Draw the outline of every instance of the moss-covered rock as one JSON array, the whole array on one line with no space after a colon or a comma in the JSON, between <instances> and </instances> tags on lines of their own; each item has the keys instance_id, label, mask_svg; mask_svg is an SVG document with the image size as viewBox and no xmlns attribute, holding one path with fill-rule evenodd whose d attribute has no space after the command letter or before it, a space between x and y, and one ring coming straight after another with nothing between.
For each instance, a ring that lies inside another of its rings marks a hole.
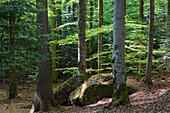
<instances>
[{"instance_id":1,"label":"moss-covered rock","mask_svg":"<svg viewBox=\"0 0 170 113\"><path fill-rule=\"evenodd\" d=\"M71 104L73 104L81 106L95 103L100 100L104 98L109 98L113 96L113 82L112 75L110 74L102 74L98 75L99 74L95 75L94 75L88 79L85 83L80 86L70 94L70 98ZM131 87L132 86L127 86L129 87L127 88L129 92L129 94L131 94L135 92L136 90Z\"/></svg>"},{"instance_id":2,"label":"moss-covered rock","mask_svg":"<svg viewBox=\"0 0 170 113\"><path fill-rule=\"evenodd\" d=\"M56 101L61 105L69 105L70 101L69 103L69 99L70 93L82 84L87 80L85 76L83 75L76 75L70 78L62 84L55 89L54 88L54 93Z\"/></svg>"}]
</instances>

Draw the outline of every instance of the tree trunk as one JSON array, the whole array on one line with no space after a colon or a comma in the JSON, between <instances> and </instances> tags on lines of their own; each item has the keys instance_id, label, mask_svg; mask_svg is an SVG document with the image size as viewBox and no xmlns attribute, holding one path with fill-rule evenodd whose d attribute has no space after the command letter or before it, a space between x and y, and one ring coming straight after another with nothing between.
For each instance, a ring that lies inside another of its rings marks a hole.
<instances>
[{"instance_id":1,"label":"tree trunk","mask_svg":"<svg viewBox=\"0 0 170 113\"><path fill-rule=\"evenodd\" d=\"M68 4L68 23L70 23L70 19L71 15L70 16L71 12L71 7L70 0L67 0ZM70 35L70 29L71 29L69 24L67 30L68 28L68 35Z\"/></svg>"},{"instance_id":2,"label":"tree trunk","mask_svg":"<svg viewBox=\"0 0 170 113\"><path fill-rule=\"evenodd\" d=\"M114 83L113 93L112 102L107 106L105 107L110 109L113 107L121 105L126 105L130 103L130 100L128 96L126 84L126 74L125 57L125 11L126 1L124 0L115 0L114 5L114 21L113 38L113 52L112 56L113 76L113 85Z\"/></svg>"},{"instance_id":3,"label":"tree trunk","mask_svg":"<svg viewBox=\"0 0 170 113\"><path fill-rule=\"evenodd\" d=\"M76 4L77 4L74 0L72 4L72 11L73 15L72 19L74 23L76 20L76 13L75 8L76 10Z\"/></svg>"},{"instance_id":4,"label":"tree trunk","mask_svg":"<svg viewBox=\"0 0 170 113\"><path fill-rule=\"evenodd\" d=\"M143 22L143 0L139 0L139 4L140 2L139 7L139 21L142 22Z\"/></svg>"},{"instance_id":5,"label":"tree trunk","mask_svg":"<svg viewBox=\"0 0 170 113\"><path fill-rule=\"evenodd\" d=\"M101 54L103 50L103 33L99 33L98 38L98 50L99 56L98 63L98 67L99 71L98 72L99 74L102 73L102 55ZM103 23L103 0L98 0L99 14L99 18L98 23L99 21L98 25L99 23L99 28L102 27Z\"/></svg>"},{"instance_id":6,"label":"tree trunk","mask_svg":"<svg viewBox=\"0 0 170 113\"><path fill-rule=\"evenodd\" d=\"M57 7L58 5L57 10L57 26L58 28L61 24L62 26L62 7L61 9L62 1L60 0L57 1ZM58 59L57 68L60 68L60 63L61 65L60 59L59 59L61 56L61 46L57 45L59 46L57 47L59 51L58 56L59 57ZM57 31L59 35L58 39L60 40L62 36L62 30L61 29ZM58 73L58 78L61 78L61 71L57 71Z\"/></svg>"},{"instance_id":7,"label":"tree trunk","mask_svg":"<svg viewBox=\"0 0 170 113\"><path fill-rule=\"evenodd\" d=\"M144 80L145 85L152 85L151 75L152 67L152 63L153 49L153 44L154 30L154 0L150 0L150 5L149 20L149 34L148 47L147 62L146 70L146 74Z\"/></svg>"},{"instance_id":8,"label":"tree trunk","mask_svg":"<svg viewBox=\"0 0 170 113\"><path fill-rule=\"evenodd\" d=\"M143 19L143 0L139 0L139 21L142 25ZM139 71L138 80L141 80L142 76L142 73L143 67L142 63L139 63ZM142 26L141 31L141 35L143 35L143 30L144 30ZM143 45L141 41L141 39L139 39L139 44L142 45ZM139 58L140 62L142 59L142 55L140 55Z\"/></svg>"},{"instance_id":9,"label":"tree trunk","mask_svg":"<svg viewBox=\"0 0 170 113\"><path fill-rule=\"evenodd\" d=\"M78 5L78 38L79 36L78 41L78 74L82 74L86 76L86 0L79 0Z\"/></svg>"},{"instance_id":10,"label":"tree trunk","mask_svg":"<svg viewBox=\"0 0 170 113\"><path fill-rule=\"evenodd\" d=\"M39 25L37 31L37 35L38 33L39 38L42 42L41 46L38 47L38 53L42 55L47 57L46 59L42 59L40 63L39 64L39 73L38 78L37 89L36 94L34 100L34 111L40 111L38 110L44 111L48 111L52 110L52 107L58 105L56 101L55 100L53 93L52 86L52 79L50 67L50 63L49 56L46 55L50 53L49 46L46 41L48 40L46 36L41 36L40 38L40 35L44 35L48 34L48 21L47 4L47 0L37 0L37 8L43 8L47 10L45 11L39 12L37 15L37 22Z\"/></svg>"},{"instance_id":11,"label":"tree trunk","mask_svg":"<svg viewBox=\"0 0 170 113\"><path fill-rule=\"evenodd\" d=\"M17 96L17 89L16 80L16 76L15 67L14 60L12 57L11 62L12 65L10 65L9 80L9 97L8 97L9 99L14 98L18 97ZM10 34L9 32L10 36L10 56L13 57L15 56L15 18L13 14L12 13L9 19L10 27Z\"/></svg>"},{"instance_id":12,"label":"tree trunk","mask_svg":"<svg viewBox=\"0 0 170 113\"><path fill-rule=\"evenodd\" d=\"M56 60L57 58L57 54L56 51L57 47L55 43L53 44L52 45L52 79L53 83L57 83L58 81L58 75L57 71L54 70L57 68ZM56 18L55 8L55 4L54 0L51 0L51 8L52 12L51 21L51 32L52 34L56 34L56 20L55 16ZM56 40L56 38L54 35L52 38L52 41Z\"/></svg>"},{"instance_id":13,"label":"tree trunk","mask_svg":"<svg viewBox=\"0 0 170 113\"><path fill-rule=\"evenodd\" d=\"M168 40L167 45L168 50L170 47L170 39L169 41L170 33L170 1L168 0L167 1L167 35L168 39L166 40ZM167 72L170 73L170 60L169 55L166 60L168 61L166 61L167 63L168 68L167 66Z\"/></svg>"},{"instance_id":14,"label":"tree trunk","mask_svg":"<svg viewBox=\"0 0 170 113\"><path fill-rule=\"evenodd\" d=\"M93 27L93 22L92 24L93 18L93 4L92 0L90 0L90 29L94 28ZM91 37L90 40L90 45L89 56L91 59L93 52L93 37ZM90 67L92 70L93 66L93 60L90 60ZM91 71L90 75L94 74L92 72Z\"/></svg>"}]
</instances>

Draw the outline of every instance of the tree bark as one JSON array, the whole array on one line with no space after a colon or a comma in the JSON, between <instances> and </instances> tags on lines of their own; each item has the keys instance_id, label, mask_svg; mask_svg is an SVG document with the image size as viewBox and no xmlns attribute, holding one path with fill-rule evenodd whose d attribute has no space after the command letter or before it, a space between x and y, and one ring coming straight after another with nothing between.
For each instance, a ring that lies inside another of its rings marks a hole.
<instances>
[{"instance_id":1,"label":"tree bark","mask_svg":"<svg viewBox=\"0 0 170 113\"><path fill-rule=\"evenodd\" d=\"M72 4L72 10L73 16L72 19L74 23L76 20L76 13L75 9L77 4L76 3L74 0Z\"/></svg>"},{"instance_id":2,"label":"tree bark","mask_svg":"<svg viewBox=\"0 0 170 113\"><path fill-rule=\"evenodd\" d=\"M67 0L68 4L68 23L70 23L71 15L71 7L70 0ZM71 28L69 24L67 30L68 28L68 35L70 35L70 30Z\"/></svg>"},{"instance_id":3,"label":"tree bark","mask_svg":"<svg viewBox=\"0 0 170 113\"><path fill-rule=\"evenodd\" d=\"M86 0L79 0L78 5L78 38L79 36L78 41L78 74L82 74L86 76Z\"/></svg>"},{"instance_id":4,"label":"tree bark","mask_svg":"<svg viewBox=\"0 0 170 113\"><path fill-rule=\"evenodd\" d=\"M57 0L57 26L58 28L61 24L62 26L62 7L61 9L62 1L61 0ZM61 29L56 32L59 34L58 40L59 39L60 40L62 36L62 30ZM62 56L61 55L61 46L59 45L57 45L58 51L59 49L58 57ZM60 65L61 63L59 58L56 60L58 60L57 67L58 68L62 67ZM61 78L61 71L57 71L58 73L58 78Z\"/></svg>"},{"instance_id":5,"label":"tree bark","mask_svg":"<svg viewBox=\"0 0 170 113\"><path fill-rule=\"evenodd\" d=\"M37 31L37 35L38 33L39 38L42 42L41 46L38 47L38 53L42 55L47 57L46 59L42 59L40 63L39 64L39 73L38 78L37 89L36 94L34 100L34 111L40 111L38 110L44 111L48 111L52 110L52 107L58 105L56 101L55 100L53 93L52 86L52 79L50 67L50 61L48 56L46 55L50 53L49 46L47 43L48 40L46 36L41 36L39 35L44 35L48 34L48 21L47 4L47 0L38 0L36 1L37 5L37 8L41 8L46 9L46 11L42 11L37 14L37 22L39 25Z\"/></svg>"},{"instance_id":6,"label":"tree bark","mask_svg":"<svg viewBox=\"0 0 170 113\"><path fill-rule=\"evenodd\" d=\"M150 0L150 4L149 19L149 34L148 47L147 62L146 70L146 74L144 80L145 85L152 85L151 75L152 67L152 63L153 49L153 44L154 30L154 0Z\"/></svg>"},{"instance_id":7,"label":"tree bark","mask_svg":"<svg viewBox=\"0 0 170 113\"><path fill-rule=\"evenodd\" d=\"M94 28L93 27L93 22L92 24L93 18L93 2L94 1L90 0L90 29ZM89 56L91 59L93 52L93 37L91 37L90 40L90 45ZM92 70L93 66L93 60L90 60L90 67ZM89 74L92 75L92 73Z\"/></svg>"},{"instance_id":8,"label":"tree bark","mask_svg":"<svg viewBox=\"0 0 170 113\"><path fill-rule=\"evenodd\" d=\"M98 67L99 71L98 72L99 74L102 73L102 55L101 54L103 50L103 33L99 33L98 38L98 50L99 56L98 63ZM98 26L99 28L102 27L103 23L103 0L98 0L99 14L99 18L98 22L100 22L98 24L100 25Z\"/></svg>"},{"instance_id":9,"label":"tree bark","mask_svg":"<svg viewBox=\"0 0 170 113\"><path fill-rule=\"evenodd\" d=\"M56 54L57 47L55 43L53 44L52 45L52 79L53 83L58 83L58 75L57 71L54 70L57 68L56 60L57 58L57 52ZM55 35L56 33L56 20L55 16L56 18L55 8L55 4L54 0L51 0L51 8L52 12L51 21L51 33ZM52 41L56 40L56 38L54 35L52 38Z\"/></svg>"},{"instance_id":10,"label":"tree bark","mask_svg":"<svg viewBox=\"0 0 170 113\"><path fill-rule=\"evenodd\" d=\"M143 22L143 0L139 0L139 21Z\"/></svg>"},{"instance_id":11,"label":"tree bark","mask_svg":"<svg viewBox=\"0 0 170 113\"><path fill-rule=\"evenodd\" d=\"M143 21L143 0L139 0L139 21L142 25ZM139 72L138 79L139 81L142 77L142 73L143 67L142 63L139 63ZM144 30L142 26L141 31L141 35L143 35L143 30ZM141 41L141 39L139 39L139 44L142 45L143 45ZM140 62L142 59L142 55L140 55L139 58Z\"/></svg>"},{"instance_id":12,"label":"tree bark","mask_svg":"<svg viewBox=\"0 0 170 113\"><path fill-rule=\"evenodd\" d=\"M9 97L8 97L9 99L14 98L16 98L18 96L17 93L16 77L15 66L14 59L12 57L11 61L9 76ZM10 34L9 32L10 36L10 56L13 57L15 56L15 18L13 14L12 13L9 19L10 27Z\"/></svg>"},{"instance_id":13,"label":"tree bark","mask_svg":"<svg viewBox=\"0 0 170 113\"><path fill-rule=\"evenodd\" d=\"M113 78L113 85L114 83L113 93L112 102L107 106L103 108L107 108L111 109L113 107L121 105L126 105L130 103L130 100L128 96L126 84L126 74L125 57L125 11L126 1L124 0L115 0L114 5L114 21L113 38L113 52L112 56Z\"/></svg>"},{"instance_id":14,"label":"tree bark","mask_svg":"<svg viewBox=\"0 0 170 113\"><path fill-rule=\"evenodd\" d=\"M168 50L170 47L170 39L169 41L170 33L170 0L167 0L167 35L168 39L166 40L168 40L167 45ZM170 58L165 59L168 61L166 61L167 63L168 68L167 66L167 72L170 73ZM168 57L169 57L169 56L168 55Z\"/></svg>"}]
</instances>

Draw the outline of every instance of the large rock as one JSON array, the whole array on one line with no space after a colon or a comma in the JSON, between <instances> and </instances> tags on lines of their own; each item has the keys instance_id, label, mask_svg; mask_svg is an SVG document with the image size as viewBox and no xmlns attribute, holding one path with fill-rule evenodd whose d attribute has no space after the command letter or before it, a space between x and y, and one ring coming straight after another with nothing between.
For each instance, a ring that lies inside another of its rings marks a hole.
<instances>
[{"instance_id":1,"label":"large rock","mask_svg":"<svg viewBox=\"0 0 170 113\"><path fill-rule=\"evenodd\" d=\"M61 105L69 105L70 101L69 103L69 99L70 93L82 84L87 80L85 76L83 75L76 75L70 78L55 89L54 90L54 95L57 102Z\"/></svg>"},{"instance_id":2,"label":"large rock","mask_svg":"<svg viewBox=\"0 0 170 113\"><path fill-rule=\"evenodd\" d=\"M98 75L94 75L88 79L85 83L80 86L70 94L70 98L71 104L73 104L81 106L95 103L104 98L108 98L112 97L113 91L113 82L112 75L110 74L102 74ZM134 89L129 86L127 87L129 88L127 88L130 94L134 93L135 91Z\"/></svg>"}]
</instances>

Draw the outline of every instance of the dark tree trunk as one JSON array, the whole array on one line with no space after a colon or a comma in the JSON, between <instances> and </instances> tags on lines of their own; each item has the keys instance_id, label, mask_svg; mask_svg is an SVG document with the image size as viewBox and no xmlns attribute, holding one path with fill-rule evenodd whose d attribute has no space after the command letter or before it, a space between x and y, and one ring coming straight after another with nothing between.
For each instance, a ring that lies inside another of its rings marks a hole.
<instances>
[{"instance_id":1,"label":"dark tree trunk","mask_svg":"<svg viewBox=\"0 0 170 113\"><path fill-rule=\"evenodd\" d=\"M139 21L143 22L143 0L139 0L139 4L140 2L139 7Z\"/></svg>"},{"instance_id":2,"label":"dark tree trunk","mask_svg":"<svg viewBox=\"0 0 170 113\"><path fill-rule=\"evenodd\" d=\"M73 3L72 8L73 17L72 18L73 22L77 21L76 20L76 13L75 8L76 10L76 5L77 5L75 1L73 1L72 5Z\"/></svg>"},{"instance_id":3,"label":"dark tree trunk","mask_svg":"<svg viewBox=\"0 0 170 113\"><path fill-rule=\"evenodd\" d=\"M47 0L37 0L37 7L39 8L43 8L47 10L45 11L39 12L37 15L37 22L39 25L37 29L37 33L39 37L40 40L42 41L41 46L38 47L38 53L47 57L46 59L42 59L40 63L39 64L39 73L38 78L37 89L36 94L34 100L34 105L35 111L40 111L38 110L44 111L48 111L52 110L52 107L58 105L56 101L55 100L53 93L52 86L52 78L50 66L49 53L50 53L49 46L47 43L47 37L43 36L39 36L42 35L48 34L48 21L47 4Z\"/></svg>"},{"instance_id":4,"label":"dark tree trunk","mask_svg":"<svg viewBox=\"0 0 170 113\"><path fill-rule=\"evenodd\" d=\"M17 96L17 89L16 80L16 76L15 67L14 60L15 59L11 58L15 56L15 18L13 14L12 13L9 19L10 27L10 49L11 63L13 65L10 65L9 80L9 97L8 97L9 99L14 98L18 97Z\"/></svg>"},{"instance_id":5,"label":"dark tree trunk","mask_svg":"<svg viewBox=\"0 0 170 113\"><path fill-rule=\"evenodd\" d=\"M61 24L62 26L62 11L61 7L62 3L62 0L58 0L57 3L57 7L58 5L57 10L57 26L58 28ZM59 57L60 59L61 53L61 46L57 45L57 47L59 51L58 56L58 58L57 62L58 60L57 67L58 68L62 67L60 65L61 63ZM61 29L57 31L58 35L59 35L58 39L60 40L62 36L62 30ZM61 71L58 71L58 77L61 78Z\"/></svg>"},{"instance_id":6,"label":"dark tree trunk","mask_svg":"<svg viewBox=\"0 0 170 113\"><path fill-rule=\"evenodd\" d=\"M150 0L150 5L149 20L149 33L148 48L147 61L146 74L144 80L145 85L152 85L151 75L152 67L152 63L153 49L153 44L154 30L154 0Z\"/></svg>"},{"instance_id":7,"label":"dark tree trunk","mask_svg":"<svg viewBox=\"0 0 170 113\"><path fill-rule=\"evenodd\" d=\"M139 0L139 21L142 25L143 21L143 0ZM143 67L142 63L139 63L139 72L138 79L139 81L142 77L142 73ZM142 45L143 45L141 39L139 39L139 44ZM143 30L144 30L142 26L141 31L141 35L143 35ZM140 55L139 58L140 62L142 59L142 55Z\"/></svg>"},{"instance_id":8,"label":"dark tree trunk","mask_svg":"<svg viewBox=\"0 0 170 113\"><path fill-rule=\"evenodd\" d=\"M167 49L169 49L170 47L170 39L169 41L170 33L170 0L167 0L167 35L168 39L166 40L168 40L167 45ZM169 55L166 60L167 64L167 72L170 73L170 60ZM168 54L168 53L167 52L167 54Z\"/></svg>"},{"instance_id":9,"label":"dark tree trunk","mask_svg":"<svg viewBox=\"0 0 170 113\"><path fill-rule=\"evenodd\" d=\"M92 24L93 18L93 2L94 1L90 0L90 29L94 28L93 27L93 22ZM92 57L93 51L93 37L91 37L90 40L90 44L89 57ZM90 67L92 70L93 66L93 60L90 60ZM92 72L91 71L90 75L94 74Z\"/></svg>"},{"instance_id":10,"label":"dark tree trunk","mask_svg":"<svg viewBox=\"0 0 170 113\"><path fill-rule=\"evenodd\" d=\"M70 0L67 0L68 4L69 2L68 9L68 23L70 23L71 11L71 7ZM68 35L70 35L70 25L68 25Z\"/></svg>"},{"instance_id":11,"label":"dark tree trunk","mask_svg":"<svg viewBox=\"0 0 170 113\"><path fill-rule=\"evenodd\" d=\"M78 5L78 38L79 36L78 43L78 74L81 74L86 75L86 0L79 0Z\"/></svg>"}]
</instances>

